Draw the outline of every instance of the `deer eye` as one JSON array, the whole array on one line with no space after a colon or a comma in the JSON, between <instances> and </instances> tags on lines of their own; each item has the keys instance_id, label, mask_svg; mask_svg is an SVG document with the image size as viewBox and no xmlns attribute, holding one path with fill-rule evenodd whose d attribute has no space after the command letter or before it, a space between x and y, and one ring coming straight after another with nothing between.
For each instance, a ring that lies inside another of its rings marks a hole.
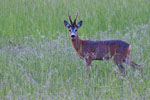
<instances>
[{"instance_id":1,"label":"deer eye","mask_svg":"<svg viewBox=\"0 0 150 100\"><path fill-rule=\"evenodd\" d=\"M74 31L77 32L77 30Z\"/></svg>"},{"instance_id":2,"label":"deer eye","mask_svg":"<svg viewBox=\"0 0 150 100\"><path fill-rule=\"evenodd\" d=\"M71 30L68 31L71 32Z\"/></svg>"}]
</instances>

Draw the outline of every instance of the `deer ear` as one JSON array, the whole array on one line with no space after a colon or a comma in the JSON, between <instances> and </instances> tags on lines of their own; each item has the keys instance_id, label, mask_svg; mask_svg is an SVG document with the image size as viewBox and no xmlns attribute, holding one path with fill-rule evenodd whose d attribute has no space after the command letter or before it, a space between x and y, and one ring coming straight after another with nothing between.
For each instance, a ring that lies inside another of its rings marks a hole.
<instances>
[{"instance_id":1,"label":"deer ear","mask_svg":"<svg viewBox=\"0 0 150 100\"><path fill-rule=\"evenodd\" d=\"M81 21L79 22L78 22L77 26L79 29L82 25L82 21Z\"/></svg>"},{"instance_id":2,"label":"deer ear","mask_svg":"<svg viewBox=\"0 0 150 100\"><path fill-rule=\"evenodd\" d=\"M70 24L66 21L64 21L64 23L65 27L69 28Z\"/></svg>"}]
</instances>

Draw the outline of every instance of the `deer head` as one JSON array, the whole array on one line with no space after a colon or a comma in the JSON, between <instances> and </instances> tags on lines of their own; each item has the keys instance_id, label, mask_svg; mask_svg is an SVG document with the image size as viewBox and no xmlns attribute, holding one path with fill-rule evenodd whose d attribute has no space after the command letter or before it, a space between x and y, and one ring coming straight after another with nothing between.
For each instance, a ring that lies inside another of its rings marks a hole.
<instances>
[{"instance_id":1,"label":"deer head","mask_svg":"<svg viewBox=\"0 0 150 100\"><path fill-rule=\"evenodd\" d=\"M72 22L70 14L68 12L68 18L70 22L70 24L66 21L64 21L65 28L66 26L69 30L70 37L73 39L78 35L78 31L77 33L79 27L80 28L82 25L82 21L81 21L76 24L76 22L78 15L78 11L75 16L74 22Z\"/></svg>"}]
</instances>

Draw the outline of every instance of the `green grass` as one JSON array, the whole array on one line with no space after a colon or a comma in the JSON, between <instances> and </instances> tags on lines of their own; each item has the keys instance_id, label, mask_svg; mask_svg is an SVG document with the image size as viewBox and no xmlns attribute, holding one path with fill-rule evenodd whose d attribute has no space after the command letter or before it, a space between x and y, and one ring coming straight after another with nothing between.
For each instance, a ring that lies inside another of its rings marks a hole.
<instances>
[{"instance_id":1,"label":"green grass","mask_svg":"<svg viewBox=\"0 0 150 100\"><path fill-rule=\"evenodd\" d=\"M150 73L150 27L150 0L71 0L10 0L0 0L0 100L19 100L17 99L26 100L77 100L149 100L150 96L150 79L149 81ZM83 19L83 25L79 31L79 35L81 39L99 40L118 39L129 42L132 46L132 59L137 63L143 65L143 73L141 73L137 70L125 65L128 74L124 77L120 74L119 70L111 60L107 61L93 61L88 79L86 79L85 66L82 60L77 55L73 47L67 30L64 26L63 21L68 20L67 15L69 10L73 19L76 11L80 12L79 13L78 21Z\"/></svg>"}]
</instances>

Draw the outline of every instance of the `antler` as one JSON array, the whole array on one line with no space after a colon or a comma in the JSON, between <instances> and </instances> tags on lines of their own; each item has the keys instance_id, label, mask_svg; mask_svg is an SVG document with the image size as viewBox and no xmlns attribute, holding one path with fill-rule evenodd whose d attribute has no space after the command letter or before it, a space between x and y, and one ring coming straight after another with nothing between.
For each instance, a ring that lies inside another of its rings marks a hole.
<instances>
[{"instance_id":1,"label":"antler","mask_svg":"<svg viewBox=\"0 0 150 100\"><path fill-rule=\"evenodd\" d=\"M78 12L77 11L75 17L74 21L74 25L76 25L76 21L78 16Z\"/></svg>"},{"instance_id":2,"label":"antler","mask_svg":"<svg viewBox=\"0 0 150 100\"><path fill-rule=\"evenodd\" d=\"M68 17L70 21L71 25L73 24L71 18L69 11L68 13Z\"/></svg>"}]
</instances>

